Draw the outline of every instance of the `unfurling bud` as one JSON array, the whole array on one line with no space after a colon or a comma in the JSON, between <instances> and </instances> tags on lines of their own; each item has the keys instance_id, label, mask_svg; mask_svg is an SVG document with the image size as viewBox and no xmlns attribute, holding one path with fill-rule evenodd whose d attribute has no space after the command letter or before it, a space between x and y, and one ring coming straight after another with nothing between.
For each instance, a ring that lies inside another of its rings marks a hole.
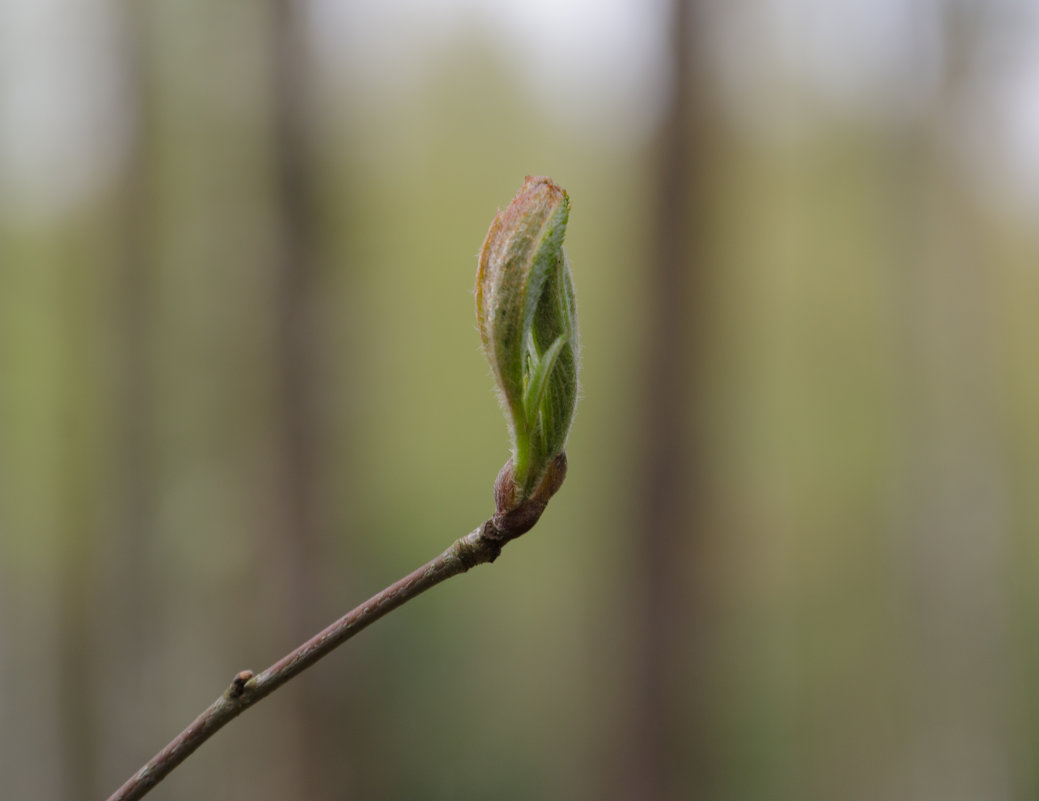
<instances>
[{"instance_id":1,"label":"unfurling bud","mask_svg":"<svg viewBox=\"0 0 1039 801\"><path fill-rule=\"evenodd\" d=\"M494 218L480 253L476 289L477 317L484 349L495 376L512 438L513 457L502 471L495 489L499 515L517 508L527 500L545 503L561 482L565 469L564 448L575 410L577 393L577 332L575 300L570 270L562 245L569 216L569 200L565 191L546 177L528 177L508 207Z\"/></svg>"}]
</instances>

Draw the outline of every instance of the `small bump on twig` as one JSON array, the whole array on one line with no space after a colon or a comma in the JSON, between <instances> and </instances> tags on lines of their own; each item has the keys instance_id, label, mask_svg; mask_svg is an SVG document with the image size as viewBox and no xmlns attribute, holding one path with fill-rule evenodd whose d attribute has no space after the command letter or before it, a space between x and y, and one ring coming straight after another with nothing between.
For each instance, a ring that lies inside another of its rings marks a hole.
<instances>
[{"instance_id":1,"label":"small bump on twig","mask_svg":"<svg viewBox=\"0 0 1039 801\"><path fill-rule=\"evenodd\" d=\"M228 691L228 697L231 699L236 699L240 697L244 694L246 685L254 676L253 670L243 670L235 676Z\"/></svg>"}]
</instances>

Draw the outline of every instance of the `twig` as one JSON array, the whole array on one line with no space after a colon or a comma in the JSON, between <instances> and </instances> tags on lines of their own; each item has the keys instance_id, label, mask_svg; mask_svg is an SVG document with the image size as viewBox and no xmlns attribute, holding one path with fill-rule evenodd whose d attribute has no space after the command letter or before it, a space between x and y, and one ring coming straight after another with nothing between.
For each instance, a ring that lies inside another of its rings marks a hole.
<instances>
[{"instance_id":1,"label":"twig","mask_svg":"<svg viewBox=\"0 0 1039 801\"><path fill-rule=\"evenodd\" d=\"M228 689L187 727L123 784L107 801L132 801L143 797L202 744L234 718L328 654L355 634L384 615L439 583L477 565L495 560L506 542L524 532L533 524L517 527L502 525L499 518L499 526L490 520L455 542L439 556L376 594L259 674L246 670L237 674Z\"/></svg>"},{"instance_id":2,"label":"twig","mask_svg":"<svg viewBox=\"0 0 1039 801\"><path fill-rule=\"evenodd\" d=\"M506 210L495 217L481 251L477 281L477 315L485 352L494 372L510 422L513 456L499 472L495 485L496 515L431 561L372 597L260 674L242 670L225 692L110 797L109 801L140 799L225 724L382 616L435 585L474 566L496 559L505 543L532 528L568 472L564 445L572 423L577 395L577 323L572 277L562 246L569 217L569 200L565 191L546 177L528 177Z\"/></svg>"}]
</instances>

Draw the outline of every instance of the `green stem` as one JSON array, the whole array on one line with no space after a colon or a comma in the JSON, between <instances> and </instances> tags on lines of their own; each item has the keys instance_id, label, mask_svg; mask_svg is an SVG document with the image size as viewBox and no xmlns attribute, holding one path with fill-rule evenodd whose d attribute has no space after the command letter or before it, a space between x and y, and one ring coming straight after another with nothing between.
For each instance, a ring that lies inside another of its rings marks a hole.
<instances>
[{"instance_id":1,"label":"green stem","mask_svg":"<svg viewBox=\"0 0 1039 801\"><path fill-rule=\"evenodd\" d=\"M129 801L142 798L203 743L237 716L322 658L357 633L389 612L441 582L480 564L495 561L505 543L520 533L503 531L489 521L456 541L439 556L376 594L259 674L244 670L236 676L227 690L174 739L123 784L107 801Z\"/></svg>"}]
</instances>

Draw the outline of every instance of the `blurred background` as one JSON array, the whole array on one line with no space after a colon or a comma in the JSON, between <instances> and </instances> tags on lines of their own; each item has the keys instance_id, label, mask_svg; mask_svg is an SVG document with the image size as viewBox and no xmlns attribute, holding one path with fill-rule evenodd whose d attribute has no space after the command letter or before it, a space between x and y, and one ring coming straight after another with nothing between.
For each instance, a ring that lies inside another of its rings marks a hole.
<instances>
[{"instance_id":1,"label":"blurred background","mask_svg":"<svg viewBox=\"0 0 1039 801\"><path fill-rule=\"evenodd\" d=\"M1039 5L1029 0L651 0L158 2L154 0L0 1L0 793L4 798L103 799L220 693L239 669L258 670L485 519L508 442L474 324L475 257L491 219L529 174L548 174L570 191L573 207L567 245L578 293L583 352L582 398L568 448L571 475L539 525L490 565L444 584L381 622L223 730L152 793L154 799L626 799L995 801L1039 798L1039 369Z\"/></svg>"}]
</instances>

